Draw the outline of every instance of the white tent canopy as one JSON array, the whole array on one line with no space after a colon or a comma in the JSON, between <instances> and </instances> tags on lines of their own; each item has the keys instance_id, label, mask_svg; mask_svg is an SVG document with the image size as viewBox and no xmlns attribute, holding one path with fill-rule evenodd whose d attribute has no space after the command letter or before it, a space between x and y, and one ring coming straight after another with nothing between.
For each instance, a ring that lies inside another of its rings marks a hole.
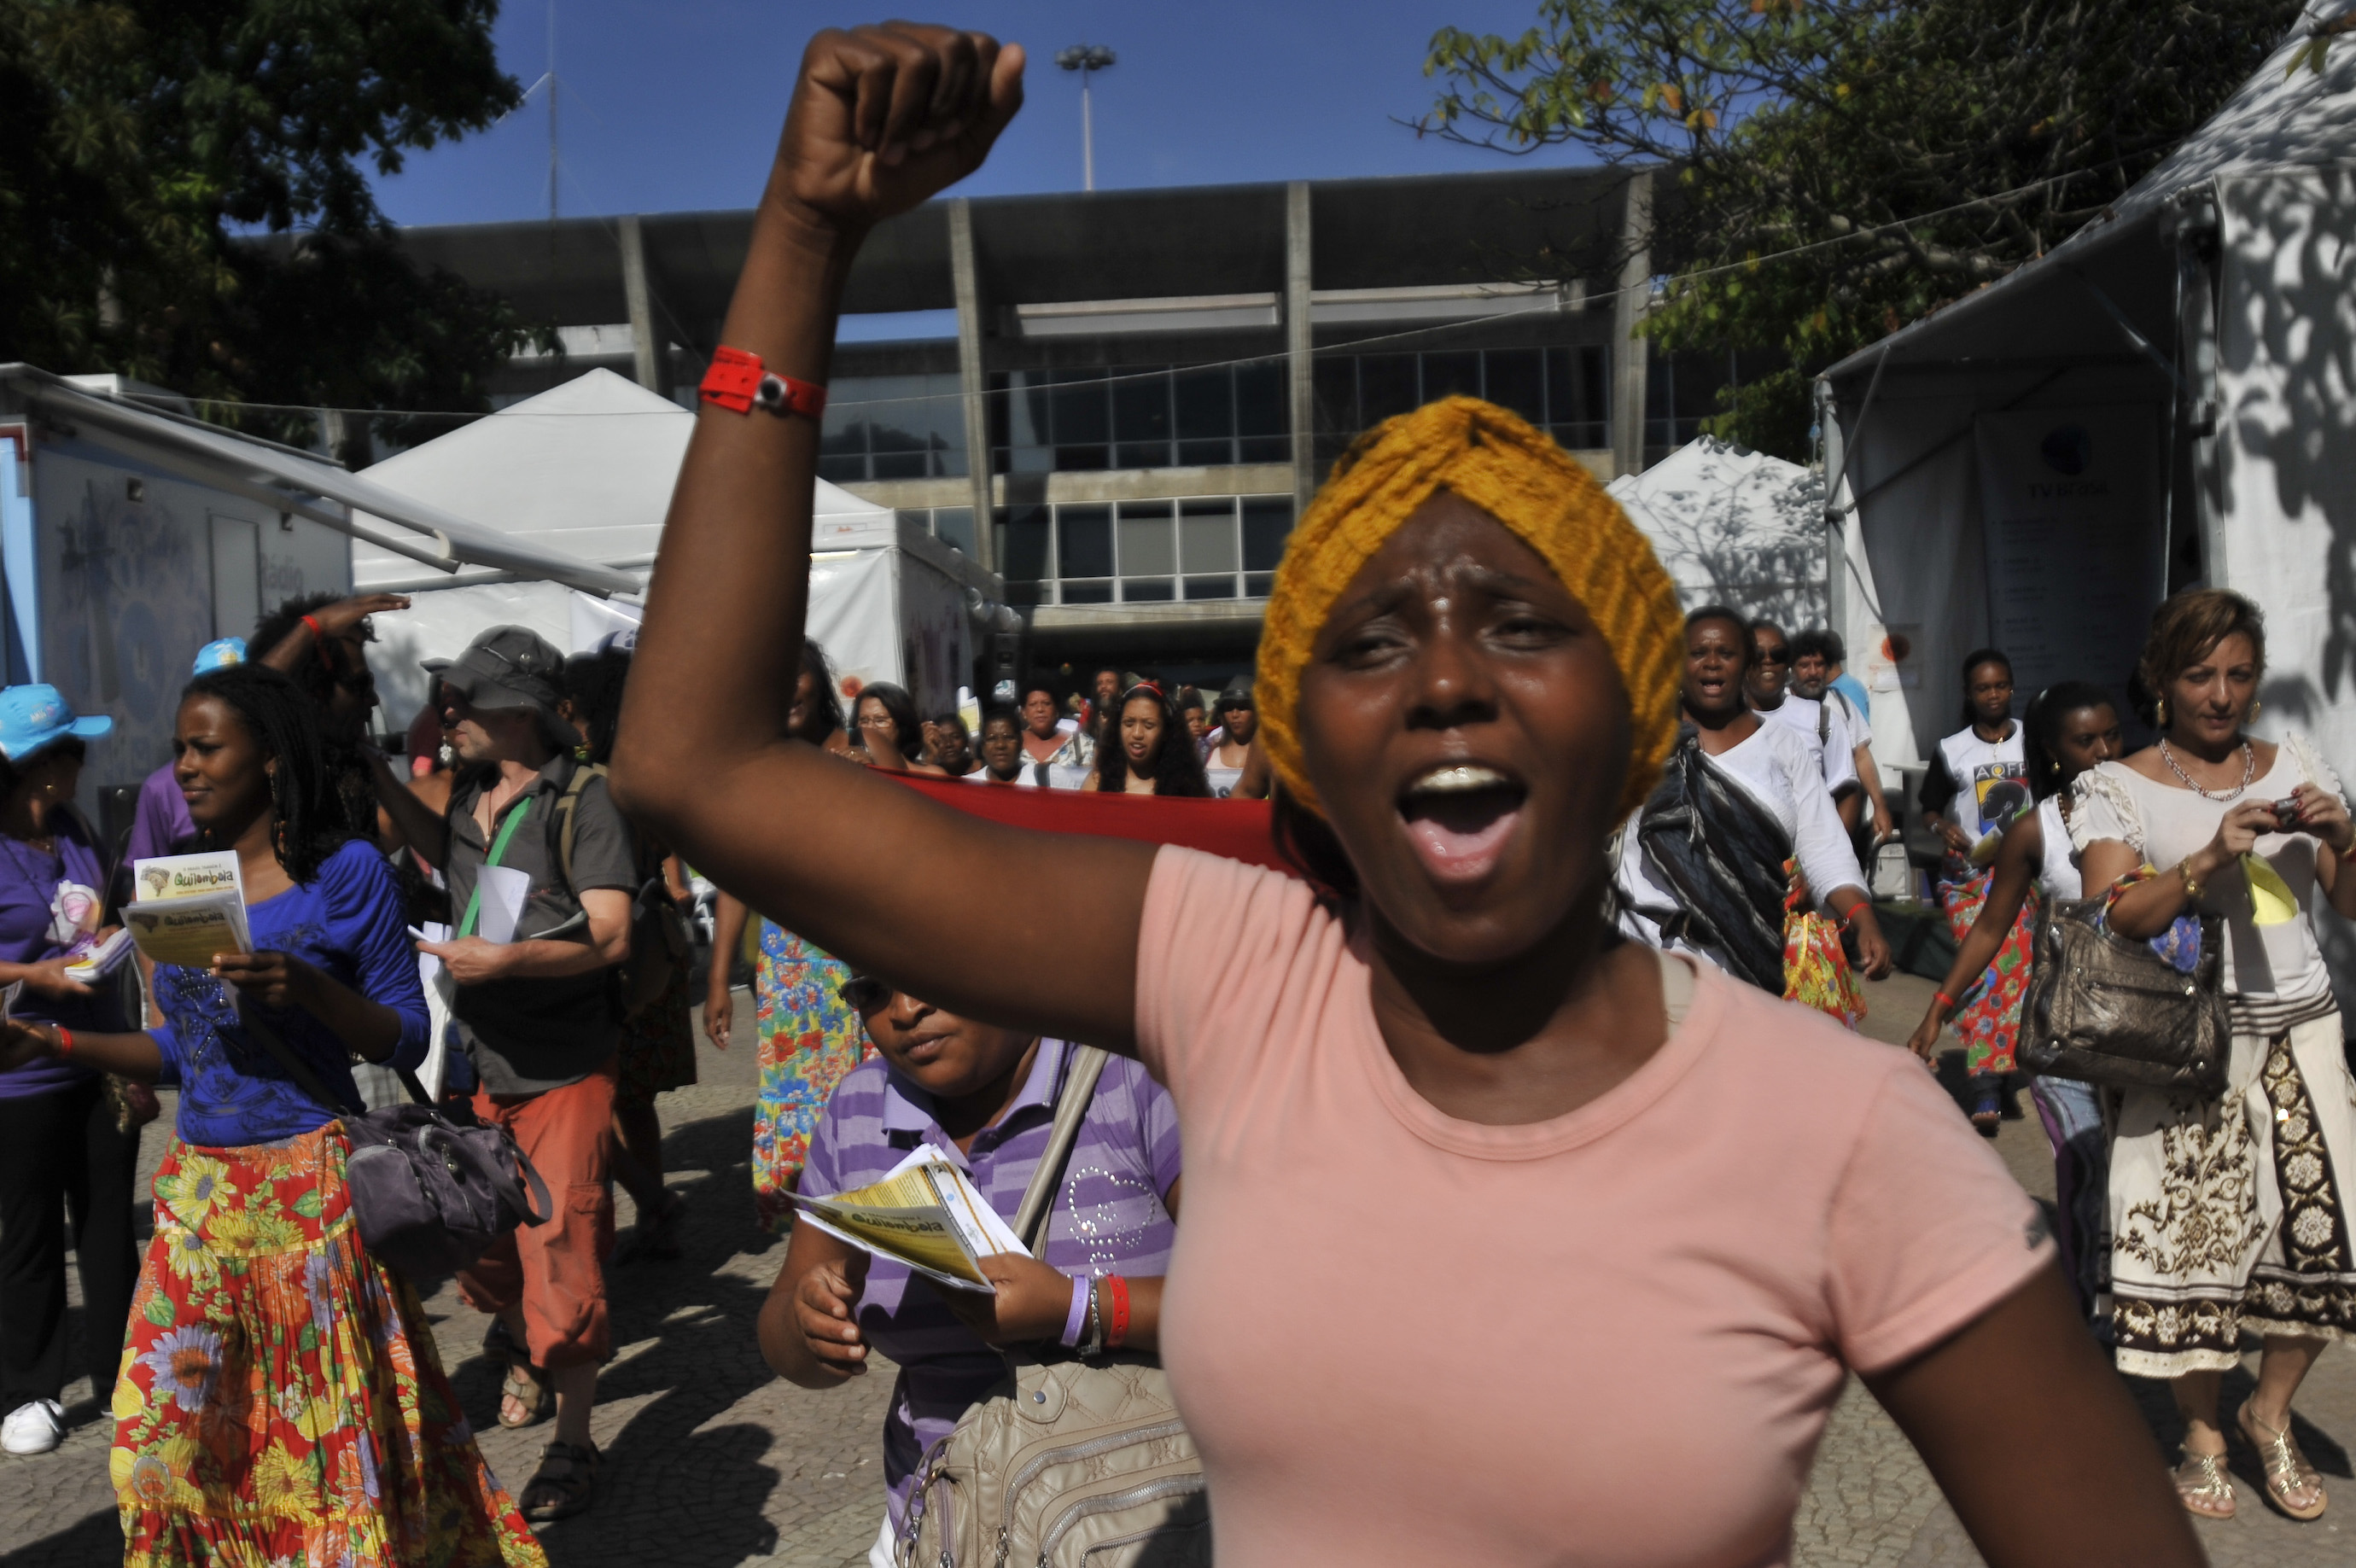
<instances>
[{"instance_id":1,"label":"white tent canopy","mask_svg":"<svg viewBox=\"0 0 2356 1568\"><path fill-rule=\"evenodd\" d=\"M483 518L519 549L562 553L597 562L638 592L649 573L695 416L677 404L601 368L374 465L366 476L383 492ZM360 545L353 551L354 591L409 592L412 609L375 622L384 655L373 660L388 715L403 721L428 699L422 659L454 656L480 631L501 623L526 625L562 650L581 645L585 628L611 623L577 605L563 579L526 571L474 571L454 578L422 574L401 555ZM893 513L820 480L815 486L819 540L847 528L863 538Z\"/></svg>"},{"instance_id":2,"label":"white tent canopy","mask_svg":"<svg viewBox=\"0 0 2356 1568\"><path fill-rule=\"evenodd\" d=\"M1825 543L1821 481L1809 469L1703 436L1638 475L1622 475L1606 486L1645 536L1676 582L1685 609L1724 603L1751 616L1767 616L1793 629L1823 624L1825 613Z\"/></svg>"}]
</instances>

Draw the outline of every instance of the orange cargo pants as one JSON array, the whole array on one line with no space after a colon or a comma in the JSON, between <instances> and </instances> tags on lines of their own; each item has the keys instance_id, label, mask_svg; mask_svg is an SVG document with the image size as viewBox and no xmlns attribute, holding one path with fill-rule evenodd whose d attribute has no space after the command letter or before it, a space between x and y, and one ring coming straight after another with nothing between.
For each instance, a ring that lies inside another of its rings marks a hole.
<instances>
[{"instance_id":1,"label":"orange cargo pants","mask_svg":"<svg viewBox=\"0 0 2356 1568\"><path fill-rule=\"evenodd\" d=\"M545 1224L519 1226L457 1276L462 1298L479 1310L492 1313L519 1302L527 1328L530 1360L544 1370L602 1362L611 1352L611 1337L603 1266L614 1242L614 1205L607 1181L607 1146L616 1080L612 1060L580 1082L526 1098L498 1102L478 1088L473 1098L473 1111L484 1123L505 1126L545 1182L554 1211Z\"/></svg>"}]
</instances>

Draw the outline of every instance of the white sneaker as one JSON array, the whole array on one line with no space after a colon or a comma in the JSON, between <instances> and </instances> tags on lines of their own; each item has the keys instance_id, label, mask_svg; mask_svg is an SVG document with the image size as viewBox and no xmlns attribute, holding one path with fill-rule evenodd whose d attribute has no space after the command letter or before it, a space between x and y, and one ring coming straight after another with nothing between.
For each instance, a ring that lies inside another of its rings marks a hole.
<instances>
[{"instance_id":1,"label":"white sneaker","mask_svg":"<svg viewBox=\"0 0 2356 1568\"><path fill-rule=\"evenodd\" d=\"M35 1400L18 1407L0 1422L0 1448L12 1455L31 1456L48 1453L59 1447L64 1435L61 1405L55 1400Z\"/></svg>"}]
</instances>

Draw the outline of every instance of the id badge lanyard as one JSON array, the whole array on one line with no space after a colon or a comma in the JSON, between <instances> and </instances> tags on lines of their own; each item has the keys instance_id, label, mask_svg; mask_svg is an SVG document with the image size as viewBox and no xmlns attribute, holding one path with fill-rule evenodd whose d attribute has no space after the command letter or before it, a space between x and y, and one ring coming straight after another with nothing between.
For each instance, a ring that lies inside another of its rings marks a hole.
<instances>
[{"instance_id":1,"label":"id badge lanyard","mask_svg":"<svg viewBox=\"0 0 2356 1568\"><path fill-rule=\"evenodd\" d=\"M529 797L509 810L486 859L486 867L500 867L504 853L524 818L530 815L531 803ZM481 884L478 877L456 934L456 939L463 940L474 934L478 922L482 897Z\"/></svg>"}]
</instances>

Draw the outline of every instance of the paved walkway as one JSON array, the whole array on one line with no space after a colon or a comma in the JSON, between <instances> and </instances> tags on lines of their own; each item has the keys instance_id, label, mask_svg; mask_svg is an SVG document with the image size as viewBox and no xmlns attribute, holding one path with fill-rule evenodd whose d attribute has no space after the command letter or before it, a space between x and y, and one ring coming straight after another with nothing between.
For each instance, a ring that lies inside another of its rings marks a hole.
<instances>
[{"instance_id":1,"label":"paved walkway","mask_svg":"<svg viewBox=\"0 0 2356 1568\"><path fill-rule=\"evenodd\" d=\"M735 1051L701 1053L701 1083L662 1099L671 1185L691 1200L684 1260L619 1266L611 1283L618 1351L602 1377L594 1435L607 1456L605 1493L590 1514L549 1528L542 1536L556 1568L648 1563L859 1568L881 1512L879 1424L890 1369L826 1394L797 1389L770 1376L754 1344L753 1323L783 1248L754 1233L747 1170L754 1072L749 1008L740 1000ZM1978 1563L1979 1560L1910 1445L1855 1382L1830 1422L1796 1526L1794 1563L1812 1568ZM0 1560L10 1568L81 1568L116 1559L121 1549L105 1469L111 1425L85 1383L69 1389L70 1435L58 1455L32 1460L0 1457ZM2348 1454L2356 1445L2356 1356L2337 1349L2322 1360L2299 1400L2300 1439L2335 1491L2335 1512L2319 1525L2298 1527L2266 1511L2256 1498L2254 1456L2236 1448L2242 1518L2199 1528L2215 1563L2286 1568L2345 1568L2356 1560L2356 1492ZM495 1426L497 1371L478 1349L487 1322L445 1289L427 1304L443 1356L495 1470L513 1487L529 1476L546 1429L505 1433ZM1869 988L1869 1033L1901 1040L1929 997L1929 984L1902 976ZM2050 1158L2034 1119L2008 1122L1997 1147L2026 1188L2051 1197ZM2177 1436L2164 1387L2134 1384L2164 1445ZM2248 1389L2245 1375L2227 1379L2227 1409ZM144 1151L151 1168L166 1140L151 1129Z\"/></svg>"}]
</instances>

